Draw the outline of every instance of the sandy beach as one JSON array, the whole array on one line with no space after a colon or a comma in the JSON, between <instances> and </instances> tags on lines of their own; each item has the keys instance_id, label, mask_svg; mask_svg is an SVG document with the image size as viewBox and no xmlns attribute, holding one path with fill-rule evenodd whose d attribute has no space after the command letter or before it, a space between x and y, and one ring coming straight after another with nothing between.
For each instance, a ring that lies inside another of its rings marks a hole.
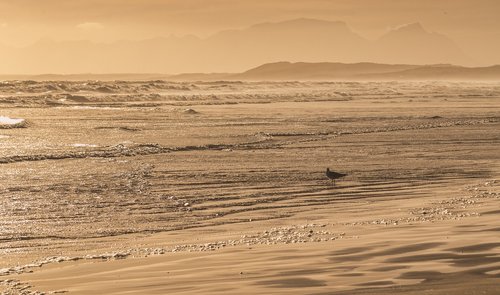
<instances>
[{"instance_id":1,"label":"sandy beach","mask_svg":"<svg viewBox=\"0 0 500 295\"><path fill-rule=\"evenodd\" d=\"M500 193L500 107L498 83L410 82L144 82L13 82L3 87L0 105L4 122L24 122L20 125L0 125L0 292L4 294L465 294L498 294L500 283L499 197ZM324 174L327 167L348 175L333 186Z\"/></svg>"}]
</instances>

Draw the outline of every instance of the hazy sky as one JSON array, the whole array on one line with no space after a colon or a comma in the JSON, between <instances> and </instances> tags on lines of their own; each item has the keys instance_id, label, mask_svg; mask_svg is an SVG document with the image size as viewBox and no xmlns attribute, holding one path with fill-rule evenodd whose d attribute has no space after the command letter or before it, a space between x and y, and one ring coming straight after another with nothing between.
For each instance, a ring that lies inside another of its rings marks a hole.
<instances>
[{"instance_id":1,"label":"hazy sky","mask_svg":"<svg viewBox=\"0 0 500 295\"><path fill-rule=\"evenodd\" d=\"M82 39L105 42L121 39L140 39L173 34L181 35L192 34L203 37L223 29L240 28L266 21L278 21L301 17L346 21L357 33L368 38L376 38L392 27L407 23L419 21L429 30L443 33L458 43L467 53L500 64L500 22L500 1L496 0L250 0L0 0L0 43L19 46L27 45L41 38L49 38L57 40Z\"/></svg>"}]
</instances>

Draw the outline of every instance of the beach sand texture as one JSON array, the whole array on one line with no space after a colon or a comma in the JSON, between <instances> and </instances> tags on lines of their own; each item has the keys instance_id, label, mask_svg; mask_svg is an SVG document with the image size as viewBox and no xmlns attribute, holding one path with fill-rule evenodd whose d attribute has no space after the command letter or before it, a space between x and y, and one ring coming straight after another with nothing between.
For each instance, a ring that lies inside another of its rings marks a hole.
<instances>
[{"instance_id":1,"label":"beach sand texture","mask_svg":"<svg viewBox=\"0 0 500 295\"><path fill-rule=\"evenodd\" d=\"M223 294L499 294L500 279L500 130L500 84L492 82L199 82L193 83L156 81L136 82L4 82L0 99L0 117L24 119L23 124L0 127L0 293L5 294ZM325 174L325 168L349 174L333 186Z\"/></svg>"}]
</instances>

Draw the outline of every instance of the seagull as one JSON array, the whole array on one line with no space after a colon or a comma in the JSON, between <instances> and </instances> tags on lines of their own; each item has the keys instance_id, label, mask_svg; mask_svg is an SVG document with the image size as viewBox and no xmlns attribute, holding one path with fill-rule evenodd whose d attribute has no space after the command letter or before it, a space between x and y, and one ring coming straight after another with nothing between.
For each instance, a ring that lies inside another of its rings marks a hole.
<instances>
[{"instance_id":1,"label":"seagull","mask_svg":"<svg viewBox=\"0 0 500 295\"><path fill-rule=\"evenodd\" d=\"M332 171L328 168L326 170L326 176L331 180L332 180L333 185L335 186L335 180L341 178L345 176L347 176L347 174L340 173Z\"/></svg>"}]
</instances>

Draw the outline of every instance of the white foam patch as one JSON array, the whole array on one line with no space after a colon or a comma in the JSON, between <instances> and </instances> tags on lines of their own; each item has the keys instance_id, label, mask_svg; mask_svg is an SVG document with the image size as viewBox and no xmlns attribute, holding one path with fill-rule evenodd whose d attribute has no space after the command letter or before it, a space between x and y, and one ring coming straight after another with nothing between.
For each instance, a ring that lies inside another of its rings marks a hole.
<instances>
[{"instance_id":1,"label":"white foam patch","mask_svg":"<svg viewBox=\"0 0 500 295\"><path fill-rule=\"evenodd\" d=\"M60 108L68 108L82 110L119 110L122 108L116 107L110 107L92 106L71 106L67 107L57 107Z\"/></svg>"},{"instance_id":2,"label":"white foam patch","mask_svg":"<svg viewBox=\"0 0 500 295\"><path fill-rule=\"evenodd\" d=\"M22 123L26 120L22 119L17 119L1 116L0 117L0 124L9 125L14 125Z\"/></svg>"},{"instance_id":3,"label":"white foam patch","mask_svg":"<svg viewBox=\"0 0 500 295\"><path fill-rule=\"evenodd\" d=\"M98 147L98 146L94 144L90 144L74 143L76 144L72 144L71 146L76 147Z\"/></svg>"}]
</instances>

